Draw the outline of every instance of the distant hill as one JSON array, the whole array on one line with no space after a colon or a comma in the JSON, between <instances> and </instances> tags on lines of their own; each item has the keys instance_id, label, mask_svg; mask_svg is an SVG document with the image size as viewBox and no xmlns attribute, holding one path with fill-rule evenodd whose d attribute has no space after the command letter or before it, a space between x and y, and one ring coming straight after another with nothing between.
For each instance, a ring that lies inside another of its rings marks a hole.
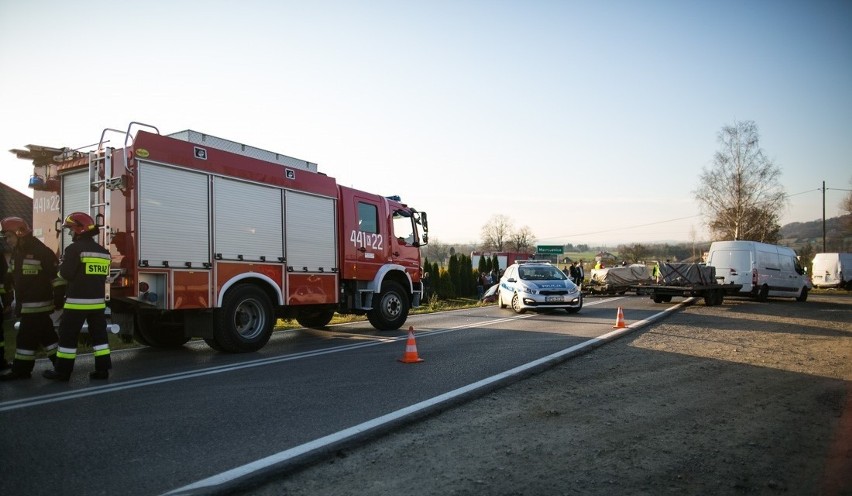
<instances>
[{"instance_id":1,"label":"distant hill","mask_svg":"<svg viewBox=\"0 0 852 496\"><path fill-rule=\"evenodd\" d=\"M797 248L811 243L821 251L823 238L823 224L822 219L809 222L794 222L781 227L782 244ZM852 251L852 215L844 215L844 216L826 219L825 226L826 251Z\"/></svg>"}]
</instances>

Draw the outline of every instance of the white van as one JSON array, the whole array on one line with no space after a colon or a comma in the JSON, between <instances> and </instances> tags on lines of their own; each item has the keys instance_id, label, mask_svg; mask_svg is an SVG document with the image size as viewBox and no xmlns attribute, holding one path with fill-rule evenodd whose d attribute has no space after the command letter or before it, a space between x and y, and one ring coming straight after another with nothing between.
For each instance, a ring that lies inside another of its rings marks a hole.
<instances>
[{"instance_id":1,"label":"white van","mask_svg":"<svg viewBox=\"0 0 852 496\"><path fill-rule=\"evenodd\" d=\"M819 253L814 256L813 262L812 281L814 286L822 288L837 287L841 288L852 289L852 253Z\"/></svg>"},{"instance_id":2,"label":"white van","mask_svg":"<svg viewBox=\"0 0 852 496\"><path fill-rule=\"evenodd\" d=\"M743 286L738 294L752 297L764 302L769 296L780 297L793 297L800 302L807 299L809 284L804 274L804 270L798 261L795 251L786 247L751 241L720 241L712 243L708 254L707 265L715 267L716 279L721 284L735 283Z\"/></svg>"}]
</instances>

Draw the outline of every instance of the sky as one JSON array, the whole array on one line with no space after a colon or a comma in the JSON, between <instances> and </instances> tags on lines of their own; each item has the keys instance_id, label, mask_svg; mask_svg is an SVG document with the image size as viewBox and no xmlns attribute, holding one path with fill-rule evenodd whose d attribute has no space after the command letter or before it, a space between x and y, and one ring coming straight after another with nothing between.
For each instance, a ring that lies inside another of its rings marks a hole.
<instances>
[{"instance_id":1,"label":"sky","mask_svg":"<svg viewBox=\"0 0 852 496\"><path fill-rule=\"evenodd\" d=\"M528 227L540 245L641 243L710 240L694 196L702 169L711 167L721 128L741 120L757 123L762 150L782 170L781 183L791 199L780 224L822 219L824 191L826 218L840 216L840 202L852 187L852 4L849 0L785 1L542 1L528 0L332 1L94 1L0 0L0 182L32 196L26 185L33 168L6 151L29 144L89 149L105 128L126 129L131 121L155 125L164 134L190 129L317 163L319 170L347 186L384 195L400 195L405 203L429 214L430 238L446 244L479 242L483 226L495 215L507 216L515 228Z\"/></svg>"}]
</instances>

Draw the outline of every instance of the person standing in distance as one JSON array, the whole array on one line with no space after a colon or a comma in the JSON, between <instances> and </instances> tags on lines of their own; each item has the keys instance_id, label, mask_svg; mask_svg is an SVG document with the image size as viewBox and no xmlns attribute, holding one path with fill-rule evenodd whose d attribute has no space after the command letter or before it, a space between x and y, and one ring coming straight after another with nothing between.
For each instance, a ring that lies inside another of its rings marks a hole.
<instances>
[{"instance_id":1,"label":"person standing in distance","mask_svg":"<svg viewBox=\"0 0 852 496\"><path fill-rule=\"evenodd\" d=\"M0 230L12 249L10 269L12 285L15 296L14 315L20 319L20 326L16 341L16 351L10 372L0 377L4 381L30 378L35 364L36 349L41 344L50 360L54 361L57 348L57 336L50 316L55 307L54 303L58 296L57 290L57 257L50 249L32 235L32 231L27 222L18 217L8 217L0 220Z\"/></svg>"},{"instance_id":2,"label":"person standing in distance","mask_svg":"<svg viewBox=\"0 0 852 496\"><path fill-rule=\"evenodd\" d=\"M43 373L44 378L60 381L69 381L76 357L79 333L84 323L87 321L94 351L95 370L89 373L90 379L108 379L111 360L105 317L105 282L109 272L111 256L108 250L96 242L94 238L98 233L99 229L92 217L82 212L73 212L65 218L63 226L71 231L73 242L66 249L59 267L59 275L67 282L66 297L59 329L59 346L54 370L48 370Z\"/></svg>"}]
</instances>

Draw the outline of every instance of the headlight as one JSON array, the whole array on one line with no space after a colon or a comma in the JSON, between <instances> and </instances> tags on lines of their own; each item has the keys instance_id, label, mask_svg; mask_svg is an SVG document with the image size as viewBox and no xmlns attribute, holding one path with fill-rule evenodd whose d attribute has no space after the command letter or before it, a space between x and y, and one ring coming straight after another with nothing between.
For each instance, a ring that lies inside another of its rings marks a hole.
<instances>
[{"instance_id":1,"label":"headlight","mask_svg":"<svg viewBox=\"0 0 852 496\"><path fill-rule=\"evenodd\" d=\"M530 294L536 294L537 290L527 286L523 285L519 285L517 288L519 292Z\"/></svg>"}]
</instances>

